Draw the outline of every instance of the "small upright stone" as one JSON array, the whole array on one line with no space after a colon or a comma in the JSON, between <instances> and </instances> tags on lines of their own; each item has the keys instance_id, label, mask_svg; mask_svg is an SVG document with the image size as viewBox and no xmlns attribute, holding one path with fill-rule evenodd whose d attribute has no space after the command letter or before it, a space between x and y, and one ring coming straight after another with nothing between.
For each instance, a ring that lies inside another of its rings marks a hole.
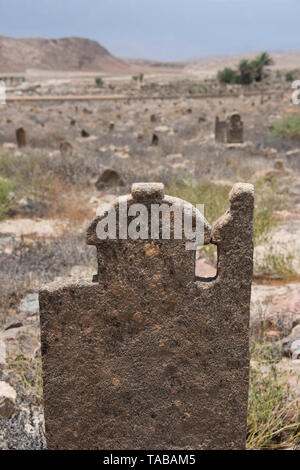
<instances>
[{"instance_id":1,"label":"small upright stone","mask_svg":"<svg viewBox=\"0 0 300 470\"><path fill-rule=\"evenodd\" d=\"M13 415L15 411L16 393L16 392L13 387L12 387L7 383L1 380L0 385L0 417L7 419L10 419L12 415Z\"/></svg>"},{"instance_id":2,"label":"small upright stone","mask_svg":"<svg viewBox=\"0 0 300 470\"><path fill-rule=\"evenodd\" d=\"M226 121L221 121L218 116L216 116L215 123L215 141L219 143L226 143L227 135L227 125Z\"/></svg>"},{"instance_id":3,"label":"small upright stone","mask_svg":"<svg viewBox=\"0 0 300 470\"><path fill-rule=\"evenodd\" d=\"M73 151L73 147L71 143L67 141L64 141L60 143L60 152L62 156L71 156Z\"/></svg>"},{"instance_id":4,"label":"small upright stone","mask_svg":"<svg viewBox=\"0 0 300 470\"><path fill-rule=\"evenodd\" d=\"M16 134L17 144L19 148L25 147L26 145L26 133L23 127L16 129Z\"/></svg>"},{"instance_id":5,"label":"small upright stone","mask_svg":"<svg viewBox=\"0 0 300 470\"><path fill-rule=\"evenodd\" d=\"M227 143L242 143L244 142L243 133L243 122L239 114L238 113L234 113L228 118L227 125Z\"/></svg>"},{"instance_id":6,"label":"small upright stone","mask_svg":"<svg viewBox=\"0 0 300 470\"><path fill-rule=\"evenodd\" d=\"M122 178L119 173L115 170L111 168L105 168L97 180L95 185L98 190L102 190L106 187L119 186L123 186L124 182Z\"/></svg>"},{"instance_id":7,"label":"small upright stone","mask_svg":"<svg viewBox=\"0 0 300 470\"><path fill-rule=\"evenodd\" d=\"M153 134L152 139L152 144L153 146L157 146L159 142L159 138L158 138L157 134Z\"/></svg>"}]
</instances>

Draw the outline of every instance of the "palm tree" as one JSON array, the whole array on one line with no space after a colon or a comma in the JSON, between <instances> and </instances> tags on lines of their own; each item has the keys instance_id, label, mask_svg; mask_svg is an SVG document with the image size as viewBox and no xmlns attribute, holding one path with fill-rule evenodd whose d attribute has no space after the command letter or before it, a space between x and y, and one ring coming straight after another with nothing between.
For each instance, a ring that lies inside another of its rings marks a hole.
<instances>
[{"instance_id":1,"label":"palm tree","mask_svg":"<svg viewBox=\"0 0 300 470\"><path fill-rule=\"evenodd\" d=\"M272 65L274 63L273 60L267 52L262 52L253 62L252 60L252 65L254 73L254 79L257 81L261 81L263 77L263 73L264 67Z\"/></svg>"},{"instance_id":2,"label":"palm tree","mask_svg":"<svg viewBox=\"0 0 300 470\"><path fill-rule=\"evenodd\" d=\"M253 65L248 60L244 59L240 61L239 65L238 69L239 68L240 75L239 80L241 84L246 85L251 84L253 80Z\"/></svg>"}]
</instances>

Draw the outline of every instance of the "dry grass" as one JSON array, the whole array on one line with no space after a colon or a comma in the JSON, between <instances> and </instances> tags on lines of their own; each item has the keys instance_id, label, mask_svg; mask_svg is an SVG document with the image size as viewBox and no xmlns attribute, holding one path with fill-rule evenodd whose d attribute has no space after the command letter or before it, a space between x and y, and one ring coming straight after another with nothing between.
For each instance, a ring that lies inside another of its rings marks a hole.
<instances>
[{"instance_id":1,"label":"dry grass","mask_svg":"<svg viewBox=\"0 0 300 470\"><path fill-rule=\"evenodd\" d=\"M42 366L40 357L36 358L29 358L24 355L21 352L16 359L9 361L9 370L13 377L14 381L16 381L21 388L23 393L31 396L31 401L34 406L38 406L42 403L43 395L42 372Z\"/></svg>"},{"instance_id":2,"label":"dry grass","mask_svg":"<svg viewBox=\"0 0 300 470\"><path fill-rule=\"evenodd\" d=\"M281 349L279 343L267 341L265 334L258 340L252 339L251 344L251 354L250 385L248 407L248 426L247 447L249 450L272 449L292 449L299 445L300 441L300 417L299 400L294 397L287 382L286 374L278 371L276 365L281 360Z\"/></svg>"},{"instance_id":3,"label":"dry grass","mask_svg":"<svg viewBox=\"0 0 300 470\"><path fill-rule=\"evenodd\" d=\"M169 194L186 200L194 204L201 204L205 203L205 216L210 223L215 222L229 206L229 193L232 187L227 184L221 184L206 180L200 180L196 182L188 181L189 182L178 181L168 187L166 191ZM285 198L278 192L276 180L267 183L263 180L258 180L255 185L255 196L254 233L254 240L255 244L261 243L278 223L281 219L274 213L282 208Z\"/></svg>"},{"instance_id":4,"label":"dry grass","mask_svg":"<svg viewBox=\"0 0 300 470\"><path fill-rule=\"evenodd\" d=\"M65 276L67 271L76 265L90 266L94 267L96 273L96 254L93 247L88 247L85 242L85 236L70 232L65 237L46 240L37 239L33 241L22 240L19 242L15 242L11 255L0 254L0 325L7 321L11 313L13 313L27 288L37 288L41 285L52 281L59 276Z\"/></svg>"},{"instance_id":5,"label":"dry grass","mask_svg":"<svg viewBox=\"0 0 300 470\"><path fill-rule=\"evenodd\" d=\"M275 250L271 244L267 250L263 258L255 267L257 273L255 276L256 279L277 279L281 280L285 282L294 282L300 280L300 276L294 267L294 263L298 254L294 250L290 250L281 253Z\"/></svg>"},{"instance_id":6,"label":"dry grass","mask_svg":"<svg viewBox=\"0 0 300 470\"><path fill-rule=\"evenodd\" d=\"M78 161L74 158L74 169L68 159L60 160L60 164L52 159L51 161L39 154L27 154L20 157L0 155L0 171L6 178L0 186L0 215L7 216L17 211L17 201L24 196L33 196L37 202L36 209L34 215L42 217L59 218L74 226L79 226L92 216L92 210L83 195L86 182L74 181L73 174L77 171L82 175L77 167ZM13 200L8 200L9 193L14 189L15 194Z\"/></svg>"},{"instance_id":7,"label":"dry grass","mask_svg":"<svg viewBox=\"0 0 300 470\"><path fill-rule=\"evenodd\" d=\"M291 115L286 115L277 121L273 123L272 127L270 132L272 136L281 136L286 137L292 139L300 139L300 113L298 112Z\"/></svg>"},{"instance_id":8,"label":"dry grass","mask_svg":"<svg viewBox=\"0 0 300 470\"><path fill-rule=\"evenodd\" d=\"M300 442L300 412L298 400L293 398L288 385L285 381L284 374L280 374L277 370L275 365L271 364L267 371L261 371L261 365L251 367L250 376L250 387L248 411L248 427L247 448L252 450L269 449L290 449L296 447Z\"/></svg>"}]
</instances>

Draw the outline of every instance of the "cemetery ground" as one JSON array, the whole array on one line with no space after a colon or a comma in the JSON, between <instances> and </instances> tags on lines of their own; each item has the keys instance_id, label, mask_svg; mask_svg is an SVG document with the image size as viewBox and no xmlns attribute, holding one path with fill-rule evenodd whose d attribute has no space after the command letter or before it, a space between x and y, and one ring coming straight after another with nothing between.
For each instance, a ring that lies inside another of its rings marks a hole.
<instances>
[{"instance_id":1,"label":"cemetery ground","mask_svg":"<svg viewBox=\"0 0 300 470\"><path fill-rule=\"evenodd\" d=\"M272 95L258 89L253 96L247 96L239 87L234 95L219 96L219 90L208 89L214 95L204 99L183 96L191 87L199 91L199 83L191 81L149 84L146 90L147 100L129 83L106 80L105 93L124 94L129 99L100 101L12 101L0 107L0 274L1 278L0 289L0 449L44 449L38 293L39 286L59 278L91 278L96 272L95 248L86 246L85 232L98 206L130 191L131 183L156 181L165 183L165 193L177 196L196 204L203 203L207 220L212 223L228 208L228 193L236 181L250 182L255 185L254 258L254 277L251 306L251 365L247 449L291 449L300 447L300 413L298 407L300 392L300 222L300 140L299 109L291 104L291 91L276 84L278 93ZM244 123L244 144L216 143L214 133L216 115L223 119L234 111L240 114ZM215 273L216 250L204 247L196 253L196 276L209 277ZM96 94L92 80L74 80L74 94ZM69 83L58 88L41 87L40 95L63 94L71 89ZM27 145L17 148L16 129L25 129Z\"/></svg>"}]
</instances>

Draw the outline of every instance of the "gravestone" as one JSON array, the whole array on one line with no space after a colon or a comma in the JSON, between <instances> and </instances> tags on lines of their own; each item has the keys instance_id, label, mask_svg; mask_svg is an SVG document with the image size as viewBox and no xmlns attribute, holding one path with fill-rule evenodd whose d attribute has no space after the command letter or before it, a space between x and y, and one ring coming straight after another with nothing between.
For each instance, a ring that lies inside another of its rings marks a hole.
<instances>
[{"instance_id":1,"label":"gravestone","mask_svg":"<svg viewBox=\"0 0 300 470\"><path fill-rule=\"evenodd\" d=\"M157 146L159 142L159 138L158 138L157 134L153 134L152 139L152 144L153 146Z\"/></svg>"},{"instance_id":2,"label":"gravestone","mask_svg":"<svg viewBox=\"0 0 300 470\"><path fill-rule=\"evenodd\" d=\"M249 362L249 311L253 256L252 234L253 230L253 185L237 183L230 192L230 209L211 227L201 215L204 228L204 244L211 243L218 246L218 267L216 277L208 279L195 278L195 252L186 250L185 239L119 239L100 240L97 236L97 227L105 215L96 216L87 231L87 243L96 247L97 252L98 272L94 279L54 283L41 289L39 296L40 307L46 437L48 449L145 449L244 449L246 432ZM186 201L164 195L163 184L133 184L132 193L119 199L130 208L134 203L142 203L149 209L152 203L185 207ZM118 200L112 205L118 214ZM171 218L171 234L175 227ZM122 226L117 226L118 236ZM193 221L196 216L193 208Z\"/></svg>"},{"instance_id":3,"label":"gravestone","mask_svg":"<svg viewBox=\"0 0 300 470\"><path fill-rule=\"evenodd\" d=\"M98 190L101 190L107 187L119 186L123 186L124 182L122 178L119 173L115 170L111 168L105 168L99 176L95 184L95 185Z\"/></svg>"},{"instance_id":4,"label":"gravestone","mask_svg":"<svg viewBox=\"0 0 300 470\"><path fill-rule=\"evenodd\" d=\"M242 143L244 142L243 137L243 122L241 119L240 115L236 113L234 113L228 118L227 125L227 143Z\"/></svg>"},{"instance_id":5,"label":"gravestone","mask_svg":"<svg viewBox=\"0 0 300 470\"><path fill-rule=\"evenodd\" d=\"M227 137L227 122L225 121L221 121L218 116L216 116L215 123L215 141L221 143L226 143Z\"/></svg>"},{"instance_id":6,"label":"gravestone","mask_svg":"<svg viewBox=\"0 0 300 470\"><path fill-rule=\"evenodd\" d=\"M64 141L60 143L60 147L59 147L61 155L64 156L71 156L73 151L73 147L71 143L67 141Z\"/></svg>"},{"instance_id":7,"label":"gravestone","mask_svg":"<svg viewBox=\"0 0 300 470\"><path fill-rule=\"evenodd\" d=\"M90 134L84 129L82 129L81 133L81 137L86 138L90 137Z\"/></svg>"},{"instance_id":8,"label":"gravestone","mask_svg":"<svg viewBox=\"0 0 300 470\"><path fill-rule=\"evenodd\" d=\"M19 148L25 147L26 145L26 133L23 127L16 129L16 134L17 144Z\"/></svg>"}]
</instances>

